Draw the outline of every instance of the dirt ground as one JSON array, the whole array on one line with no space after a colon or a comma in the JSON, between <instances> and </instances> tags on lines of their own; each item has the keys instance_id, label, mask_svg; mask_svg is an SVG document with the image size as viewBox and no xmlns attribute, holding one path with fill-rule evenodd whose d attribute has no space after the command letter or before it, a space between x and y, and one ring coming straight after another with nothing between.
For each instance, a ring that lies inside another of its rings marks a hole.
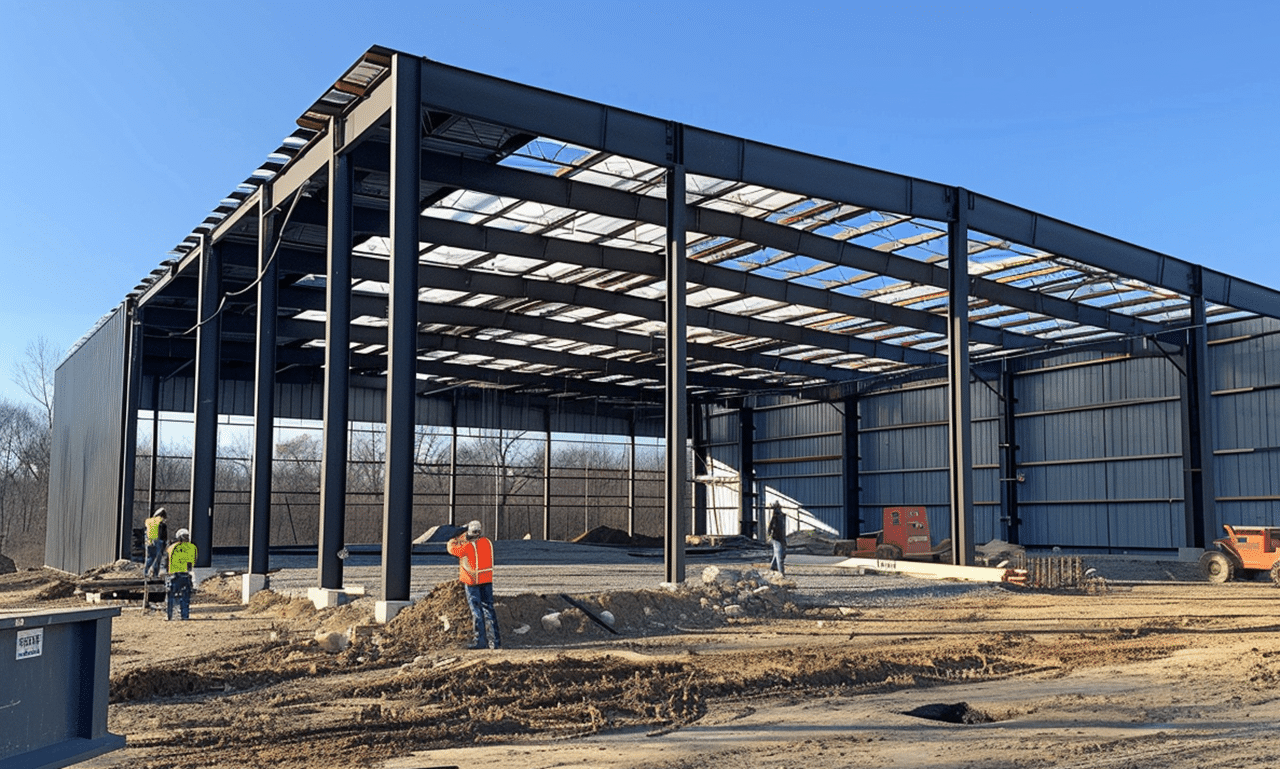
<instances>
[{"instance_id":1,"label":"dirt ground","mask_svg":"<svg viewBox=\"0 0 1280 769\"><path fill-rule=\"evenodd\" d=\"M214 578L196 592L190 622L165 622L162 612L125 601L113 625L109 729L127 737L127 747L82 764L88 769L374 767L401 769L450 766L699 768L769 767L1262 767L1280 763L1274 724L1280 721L1280 643L1276 639L1278 590L1271 584L1158 582L1051 591L990 586L950 598L831 604L806 597L804 568L793 568L788 582L729 569L678 589L573 596L596 615L613 614L612 632L557 596L524 595L498 598L504 645L500 650L469 651L470 618L460 586L446 582L385 626L372 623L372 598L324 611L267 590L240 606L237 580ZM0 575L0 611L86 606L65 576L48 569ZM910 577L849 577L914 583Z\"/></svg>"}]
</instances>

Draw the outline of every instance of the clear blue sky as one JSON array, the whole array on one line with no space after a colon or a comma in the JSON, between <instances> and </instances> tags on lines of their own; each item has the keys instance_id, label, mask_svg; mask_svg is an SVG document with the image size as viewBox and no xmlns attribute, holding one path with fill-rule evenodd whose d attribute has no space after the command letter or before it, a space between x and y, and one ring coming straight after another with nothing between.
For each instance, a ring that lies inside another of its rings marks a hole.
<instances>
[{"instance_id":1,"label":"clear blue sky","mask_svg":"<svg viewBox=\"0 0 1280 769\"><path fill-rule=\"evenodd\" d=\"M1280 217L1280 3L1090 2L1053 3L929 2L554 2L510 4L474 2L242 2L0 0L0 55L5 76L0 134L0 397L23 400L9 374L28 342L41 334L65 350L116 304L294 129L294 121L369 45L381 45L497 76L735 135L968 188L1063 220L1280 289L1280 248L1273 230Z\"/></svg>"}]
</instances>

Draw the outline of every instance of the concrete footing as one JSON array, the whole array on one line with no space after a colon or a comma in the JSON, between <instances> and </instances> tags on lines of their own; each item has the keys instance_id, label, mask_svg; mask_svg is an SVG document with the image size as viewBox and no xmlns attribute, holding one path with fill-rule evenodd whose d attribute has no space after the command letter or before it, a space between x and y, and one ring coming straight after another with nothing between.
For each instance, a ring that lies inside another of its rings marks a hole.
<instances>
[{"instance_id":1,"label":"concrete footing","mask_svg":"<svg viewBox=\"0 0 1280 769\"><path fill-rule=\"evenodd\" d=\"M212 567L194 567L191 572L193 586L197 586L205 580L218 574L218 570Z\"/></svg>"},{"instance_id":2,"label":"concrete footing","mask_svg":"<svg viewBox=\"0 0 1280 769\"><path fill-rule=\"evenodd\" d=\"M374 617L376 622L383 624L387 623L397 615L402 610L412 605L412 601L378 601L375 605Z\"/></svg>"},{"instance_id":3,"label":"concrete footing","mask_svg":"<svg viewBox=\"0 0 1280 769\"><path fill-rule=\"evenodd\" d=\"M347 603L365 594L364 586L345 586L341 589L313 588L308 589L308 598L317 609L333 608Z\"/></svg>"},{"instance_id":4,"label":"concrete footing","mask_svg":"<svg viewBox=\"0 0 1280 769\"><path fill-rule=\"evenodd\" d=\"M269 582L267 574L259 574L247 573L242 575L242 604L247 605L254 594L267 588Z\"/></svg>"}]
</instances>

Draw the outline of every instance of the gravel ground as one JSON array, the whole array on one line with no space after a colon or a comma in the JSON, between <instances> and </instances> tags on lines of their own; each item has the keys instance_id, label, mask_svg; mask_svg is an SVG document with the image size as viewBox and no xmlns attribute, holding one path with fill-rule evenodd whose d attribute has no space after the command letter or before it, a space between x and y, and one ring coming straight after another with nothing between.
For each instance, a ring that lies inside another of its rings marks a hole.
<instances>
[{"instance_id":1,"label":"gravel ground","mask_svg":"<svg viewBox=\"0 0 1280 769\"><path fill-rule=\"evenodd\" d=\"M525 540L504 540L496 543L497 563L495 593L501 595L570 593L574 594L654 588L664 583L665 569L660 550ZM842 605L856 602L862 605L890 606L909 601L966 596L1008 589L999 585L932 580L899 575L860 574L835 565L844 558L801 554L789 554L787 577L795 583L795 599L807 605ZM1195 562L1124 556L1084 556L1084 564L1112 583L1202 581ZM410 599L418 600L439 584L457 578L456 560L443 551L443 544L418 548L411 561ZM289 555L272 558L269 588L284 595L304 597L308 589L318 585L314 556ZM700 582L702 570L708 566L767 569L770 552L762 547L690 553L686 559L685 580ZM366 595L381 596L380 555L356 552L344 564L344 584L362 588ZM243 571L247 565L246 557L219 556L212 565L219 571Z\"/></svg>"}]
</instances>

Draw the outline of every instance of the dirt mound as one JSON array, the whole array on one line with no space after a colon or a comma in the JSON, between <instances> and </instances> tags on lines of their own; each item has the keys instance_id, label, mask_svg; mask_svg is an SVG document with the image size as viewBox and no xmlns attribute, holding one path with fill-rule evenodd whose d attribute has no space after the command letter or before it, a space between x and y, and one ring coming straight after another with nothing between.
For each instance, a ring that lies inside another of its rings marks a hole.
<instances>
[{"instance_id":1,"label":"dirt mound","mask_svg":"<svg viewBox=\"0 0 1280 769\"><path fill-rule=\"evenodd\" d=\"M98 566L85 571L81 576L81 580L96 579L143 579L144 565L140 563L125 559L121 559L116 561Z\"/></svg>"},{"instance_id":2,"label":"dirt mound","mask_svg":"<svg viewBox=\"0 0 1280 769\"><path fill-rule=\"evenodd\" d=\"M799 614L799 610L792 601L788 583L771 583L756 571L711 568L700 583L691 583L674 590L654 589L569 596L565 594L526 594L497 597L495 605L504 647L552 647L602 640L617 636L645 636L668 633L678 629L708 629L729 623ZM385 652L403 655L418 655L446 649L458 649L471 643L473 622L463 585L454 581L437 586L431 593L397 615L387 627Z\"/></svg>"},{"instance_id":3,"label":"dirt mound","mask_svg":"<svg viewBox=\"0 0 1280 769\"><path fill-rule=\"evenodd\" d=\"M314 617L317 611L313 603L305 598L291 597L269 590L261 590L252 595L246 609L248 614L269 614L287 619L297 619Z\"/></svg>"},{"instance_id":4,"label":"dirt mound","mask_svg":"<svg viewBox=\"0 0 1280 769\"><path fill-rule=\"evenodd\" d=\"M602 525L594 528L572 539L571 542L581 544L617 545L639 547L663 547L663 538L637 534L630 534L621 530Z\"/></svg>"},{"instance_id":5,"label":"dirt mound","mask_svg":"<svg viewBox=\"0 0 1280 769\"><path fill-rule=\"evenodd\" d=\"M402 611L387 624L387 650L406 654L419 654L441 649L459 648L470 643L472 622L464 588L461 583L453 581L440 584L427 595Z\"/></svg>"},{"instance_id":6,"label":"dirt mound","mask_svg":"<svg viewBox=\"0 0 1280 769\"><path fill-rule=\"evenodd\" d=\"M77 588L72 575L54 569L44 568L33 568L0 575L0 607L31 608L30 604L35 601L70 601Z\"/></svg>"}]
</instances>

